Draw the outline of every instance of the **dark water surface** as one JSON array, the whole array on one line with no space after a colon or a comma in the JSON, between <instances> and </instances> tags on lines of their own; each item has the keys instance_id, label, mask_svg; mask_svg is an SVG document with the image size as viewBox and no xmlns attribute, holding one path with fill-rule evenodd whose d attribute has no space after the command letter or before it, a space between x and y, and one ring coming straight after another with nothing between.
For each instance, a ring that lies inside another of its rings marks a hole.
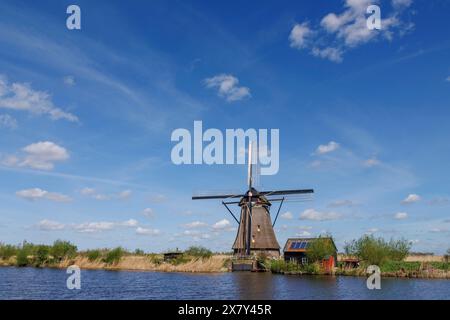
<instances>
[{"instance_id":1,"label":"dark water surface","mask_svg":"<svg viewBox=\"0 0 450 320\"><path fill-rule=\"evenodd\" d=\"M450 299L450 280L405 279L383 278L381 284L381 290L367 290L365 278L349 277L291 276L275 275L268 273L239 273L205 274L142 272L87 270L81 270L81 290L69 290L66 286L67 275L65 270L4 267L0 270L0 299L286 299L290 300L295 299Z\"/></svg>"}]
</instances>

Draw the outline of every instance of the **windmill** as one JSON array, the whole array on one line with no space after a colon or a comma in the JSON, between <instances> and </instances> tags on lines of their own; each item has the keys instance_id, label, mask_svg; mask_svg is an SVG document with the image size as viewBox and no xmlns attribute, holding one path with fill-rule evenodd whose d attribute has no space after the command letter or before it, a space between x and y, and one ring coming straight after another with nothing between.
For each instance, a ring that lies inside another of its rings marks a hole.
<instances>
[{"instance_id":1,"label":"windmill","mask_svg":"<svg viewBox=\"0 0 450 320\"><path fill-rule=\"evenodd\" d=\"M252 143L250 141L248 156L248 190L243 194L231 194L203 195L193 196L191 200L202 200L221 199L223 204L234 219L239 225L237 234L232 248L236 256L247 257L260 253L264 253L270 256L279 256L280 252L280 247L275 236L274 227L283 204L288 197L295 196L305 197L314 192L314 189L281 190L265 191L259 191L254 188L253 181ZM273 202L280 202L275 218L272 223L270 210ZM240 207L240 217L239 220L228 206L236 204Z\"/></svg>"}]
</instances>

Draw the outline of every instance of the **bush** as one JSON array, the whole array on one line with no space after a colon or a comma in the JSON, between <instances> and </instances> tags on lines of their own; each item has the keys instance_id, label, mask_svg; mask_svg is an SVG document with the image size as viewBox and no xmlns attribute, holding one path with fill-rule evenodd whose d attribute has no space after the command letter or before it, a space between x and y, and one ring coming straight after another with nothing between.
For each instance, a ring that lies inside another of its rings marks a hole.
<instances>
[{"instance_id":1,"label":"bush","mask_svg":"<svg viewBox=\"0 0 450 320\"><path fill-rule=\"evenodd\" d=\"M203 247L196 246L192 246L186 250L185 253L185 254L193 257L208 258L212 256L212 251L209 250Z\"/></svg>"},{"instance_id":2,"label":"bush","mask_svg":"<svg viewBox=\"0 0 450 320\"><path fill-rule=\"evenodd\" d=\"M380 268L382 272L391 272L406 271L404 272L420 271L421 266L421 262L413 262L393 261L386 261L381 264Z\"/></svg>"},{"instance_id":3,"label":"bush","mask_svg":"<svg viewBox=\"0 0 450 320\"><path fill-rule=\"evenodd\" d=\"M22 249L19 250L16 257L16 265L19 267L24 267L28 265L29 263L28 255L27 251L22 248Z\"/></svg>"},{"instance_id":4,"label":"bush","mask_svg":"<svg viewBox=\"0 0 450 320\"><path fill-rule=\"evenodd\" d=\"M408 255L411 245L407 240L403 239L394 241L393 239L387 242L382 238L375 238L375 237L366 235L345 245L345 254L355 256L362 260L368 264L380 265L384 262L389 260L396 261L401 261Z\"/></svg>"},{"instance_id":5,"label":"bush","mask_svg":"<svg viewBox=\"0 0 450 320\"><path fill-rule=\"evenodd\" d=\"M329 256L333 256L336 252L336 250L332 242L332 238L328 237L320 237L309 242L308 249L306 253L309 262L315 262L320 261Z\"/></svg>"},{"instance_id":6,"label":"bush","mask_svg":"<svg viewBox=\"0 0 450 320\"><path fill-rule=\"evenodd\" d=\"M86 253L86 255L89 261L92 262L96 261L97 260L101 257L101 251L99 250L88 250Z\"/></svg>"},{"instance_id":7,"label":"bush","mask_svg":"<svg viewBox=\"0 0 450 320\"><path fill-rule=\"evenodd\" d=\"M288 261L288 262L280 259L278 260L272 260L270 266L270 270L275 273L286 272L299 271L300 269L299 265L297 263Z\"/></svg>"},{"instance_id":8,"label":"bush","mask_svg":"<svg viewBox=\"0 0 450 320\"><path fill-rule=\"evenodd\" d=\"M0 259L4 259L7 260L16 255L17 255L18 251L18 249L16 246L10 245L6 245L0 244Z\"/></svg>"},{"instance_id":9,"label":"bush","mask_svg":"<svg viewBox=\"0 0 450 320\"><path fill-rule=\"evenodd\" d=\"M34 264L37 266L41 266L48 262L49 258L49 254L51 249L51 247L44 245L38 245L36 251L35 250Z\"/></svg>"},{"instance_id":10,"label":"bush","mask_svg":"<svg viewBox=\"0 0 450 320\"><path fill-rule=\"evenodd\" d=\"M53 245L51 249L51 254L55 260L60 261L64 258L73 258L76 256L77 252L77 246L74 245L67 241L57 240L56 240Z\"/></svg>"},{"instance_id":11,"label":"bush","mask_svg":"<svg viewBox=\"0 0 450 320\"><path fill-rule=\"evenodd\" d=\"M141 256L145 255L145 252L144 251L140 249L136 249L134 253L136 255Z\"/></svg>"},{"instance_id":12,"label":"bush","mask_svg":"<svg viewBox=\"0 0 450 320\"><path fill-rule=\"evenodd\" d=\"M122 247L118 247L108 252L107 253L105 259L104 257L104 262L106 262L108 264L117 264L125 253L125 251Z\"/></svg>"}]
</instances>

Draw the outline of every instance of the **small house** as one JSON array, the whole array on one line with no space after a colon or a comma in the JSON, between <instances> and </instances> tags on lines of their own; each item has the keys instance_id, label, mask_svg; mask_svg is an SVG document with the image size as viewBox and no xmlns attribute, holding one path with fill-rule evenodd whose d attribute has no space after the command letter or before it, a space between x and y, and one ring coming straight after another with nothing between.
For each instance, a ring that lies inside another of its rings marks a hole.
<instances>
[{"instance_id":1,"label":"small house","mask_svg":"<svg viewBox=\"0 0 450 320\"><path fill-rule=\"evenodd\" d=\"M283 250L284 254L284 260L288 262L295 262L299 264L307 264L308 260L307 256L308 248L311 242L316 240L323 241L330 241L334 250L333 254L327 257L325 257L321 263L323 267L327 270L332 270L336 264L337 260L337 249L335 243L331 237L321 237L319 238L292 238L288 239L285 245Z\"/></svg>"}]
</instances>

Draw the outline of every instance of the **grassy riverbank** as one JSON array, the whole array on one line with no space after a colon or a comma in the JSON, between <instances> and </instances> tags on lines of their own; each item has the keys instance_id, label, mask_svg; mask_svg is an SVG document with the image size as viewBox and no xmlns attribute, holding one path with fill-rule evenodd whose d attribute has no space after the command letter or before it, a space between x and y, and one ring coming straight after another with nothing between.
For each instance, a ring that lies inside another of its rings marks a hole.
<instances>
[{"instance_id":1,"label":"grassy riverbank","mask_svg":"<svg viewBox=\"0 0 450 320\"><path fill-rule=\"evenodd\" d=\"M130 252L120 247L113 249L99 249L84 251L78 251L76 246L67 241L55 241L54 245L36 245L24 242L21 246L3 245L0 244L0 266L13 266L22 267L29 266L33 267L66 268L71 265L76 265L83 269L124 270L149 271L174 272L228 272L230 261L230 256L221 254L214 254L210 251L206 249L198 247L192 247L185 251L175 259L164 261L162 254L146 253L141 250L137 250Z\"/></svg>"}]
</instances>

